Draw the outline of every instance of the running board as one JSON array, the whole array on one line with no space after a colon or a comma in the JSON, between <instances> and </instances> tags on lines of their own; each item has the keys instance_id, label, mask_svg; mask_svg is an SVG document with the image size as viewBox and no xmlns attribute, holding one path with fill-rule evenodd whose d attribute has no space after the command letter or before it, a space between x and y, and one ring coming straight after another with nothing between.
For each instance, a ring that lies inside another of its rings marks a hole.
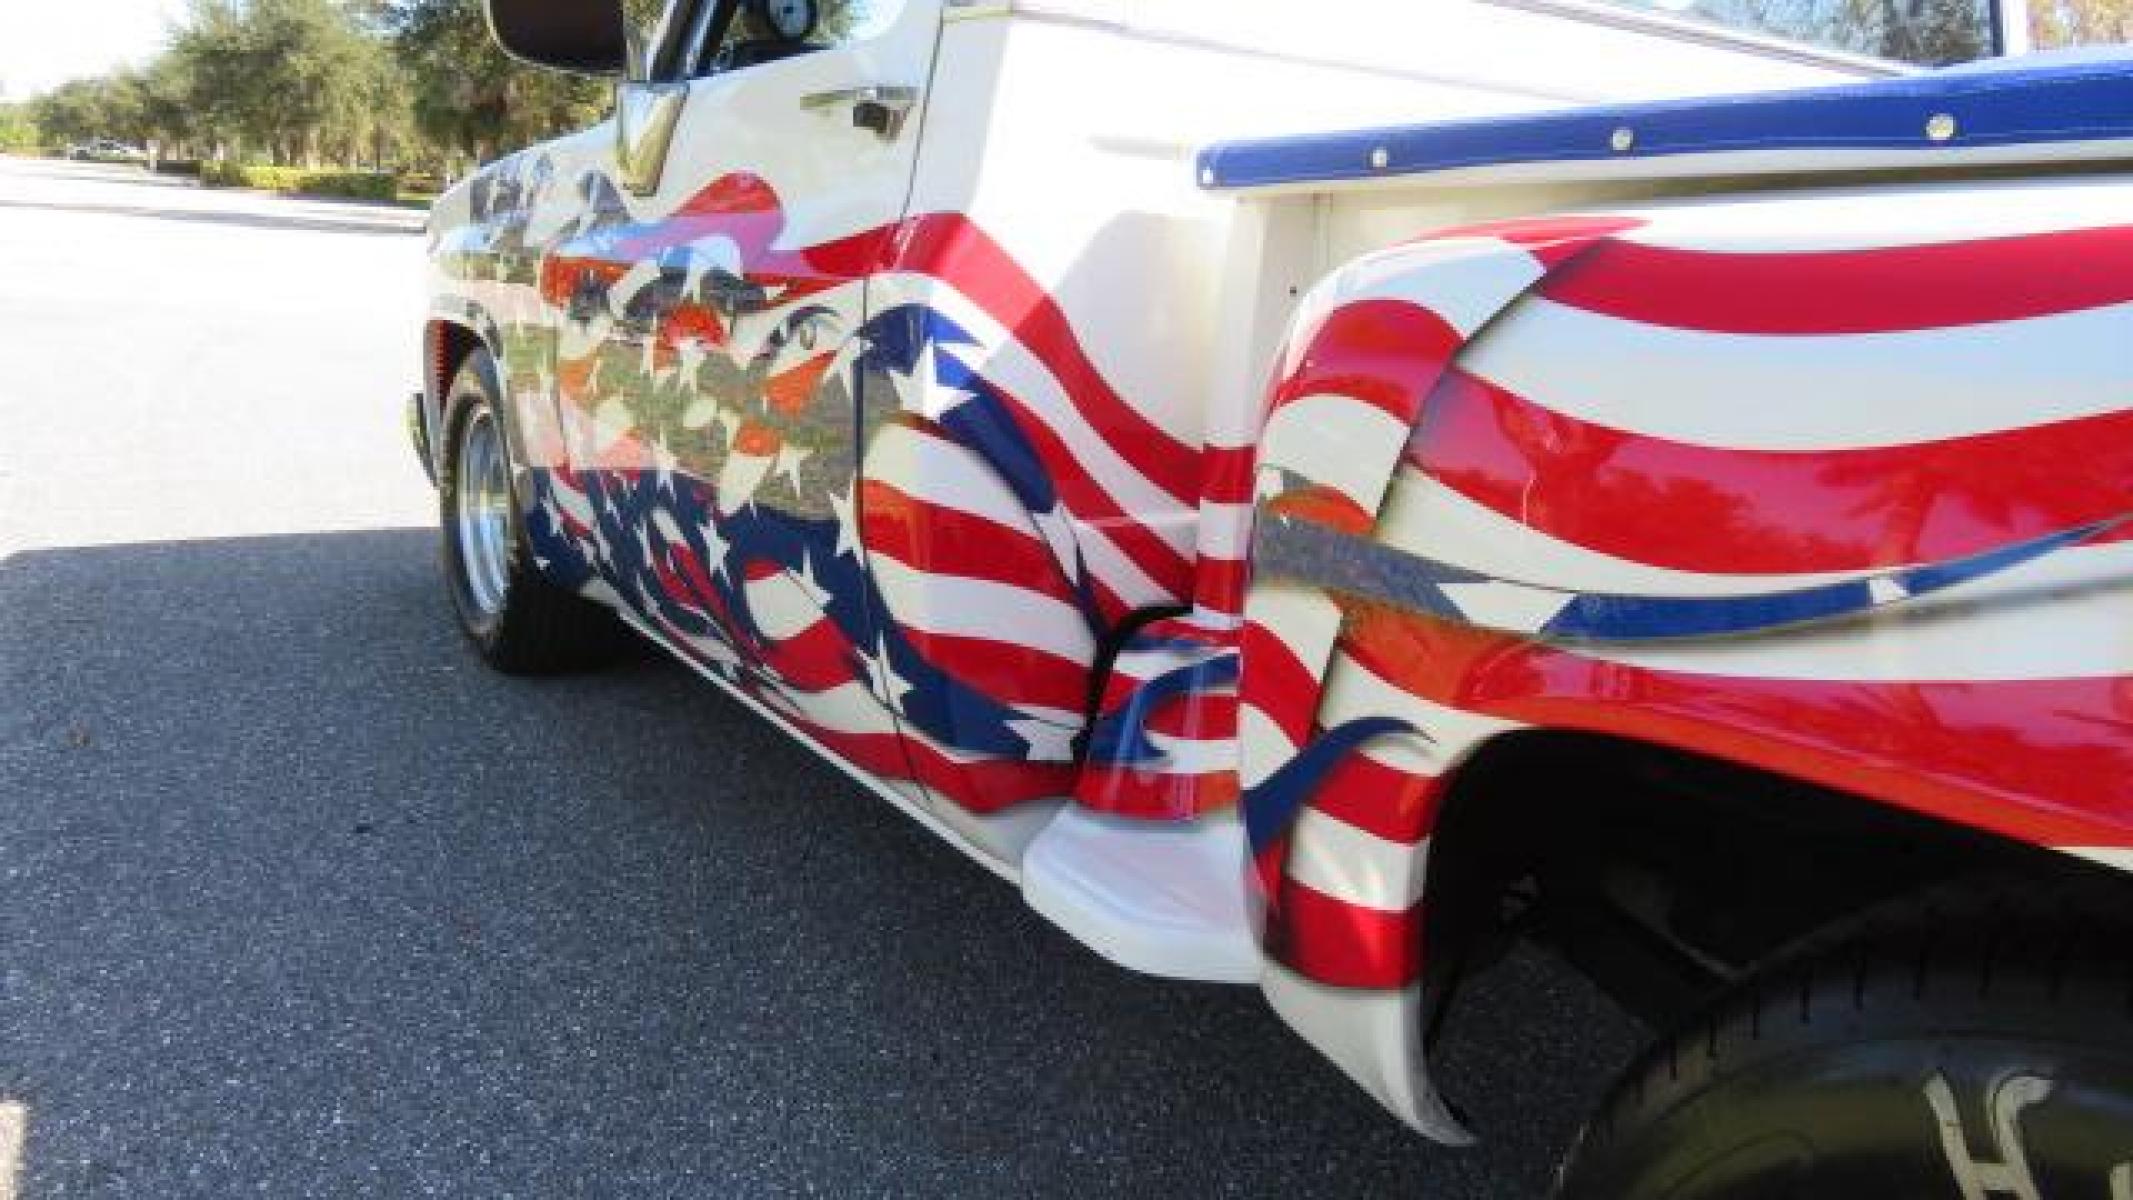
<instances>
[{"instance_id":1,"label":"running board","mask_svg":"<svg viewBox=\"0 0 2133 1200\"><path fill-rule=\"evenodd\" d=\"M1027 904L1104 957L1129 969L1172 978L1243 984L1259 982L1264 962L1257 935L1257 920L1247 881L1250 862L1242 822L1233 810L1190 822L1164 823L1113 817L1068 806L1039 833L1025 851L1021 865L1021 886Z\"/></svg>"}]
</instances>

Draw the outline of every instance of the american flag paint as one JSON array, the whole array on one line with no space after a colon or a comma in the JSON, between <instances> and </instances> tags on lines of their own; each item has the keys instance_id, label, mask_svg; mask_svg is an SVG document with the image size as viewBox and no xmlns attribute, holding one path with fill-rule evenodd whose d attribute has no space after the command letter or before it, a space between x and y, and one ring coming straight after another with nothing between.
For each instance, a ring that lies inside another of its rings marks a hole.
<instances>
[{"instance_id":1,"label":"american flag paint","mask_svg":"<svg viewBox=\"0 0 2133 1200\"><path fill-rule=\"evenodd\" d=\"M1711 754L2020 839L2106 859L2133 840L2133 625L2129 625L2126 320L2133 309L2133 230L2099 210L2118 188L2062 194L2062 225L2035 224L2055 207L1975 190L1939 206L1899 193L1794 196L1777 218L1756 203L1696 202L1604 217L1517 221L1440 232L1348 267L1305 302L1273 396L1259 463L1260 513L1242 654L1241 719L1244 803L1270 905L1267 950L1304 979L1351 988L1401 989L1420 973L1423 862L1446 786L1475 747L1520 727L1589 730Z\"/></svg>"},{"instance_id":2,"label":"american flag paint","mask_svg":"<svg viewBox=\"0 0 2133 1200\"><path fill-rule=\"evenodd\" d=\"M2076 188L2056 225L1973 196L1915 215L1901 196L1793 197L1775 229L1756 205L1716 202L1445 229L1354 260L1303 297L1261 408L1214 419L1201 446L1160 431L1094 367L1063 310L982 230L959 214L926 214L815 246L787 246L780 198L753 176L720 178L659 222L637 221L601 175L567 181L583 199L544 255L525 251L526 209L565 182L533 157L488 184L481 263L511 324L504 358L530 471L532 545L551 577L623 603L664 639L868 774L973 815L1063 798L1119 817L1178 822L1241 805L1266 901L1268 955L1314 985L1395 992L1419 978L1428 843L1450 778L1479 744L1535 726L1609 733L1725 757L2032 842L2115 861L2133 844L2133 627L2124 622L2129 471L2123 326L2133 293L2133 233Z\"/></svg>"}]
</instances>

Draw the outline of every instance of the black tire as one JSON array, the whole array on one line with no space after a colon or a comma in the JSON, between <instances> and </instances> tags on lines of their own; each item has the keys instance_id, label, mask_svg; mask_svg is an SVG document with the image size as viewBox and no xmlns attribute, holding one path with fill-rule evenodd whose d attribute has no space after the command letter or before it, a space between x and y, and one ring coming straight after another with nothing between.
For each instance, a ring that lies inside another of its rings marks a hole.
<instances>
[{"instance_id":1,"label":"black tire","mask_svg":"<svg viewBox=\"0 0 2133 1200\"><path fill-rule=\"evenodd\" d=\"M446 433L438 482L443 567L453 611L463 632L489 666L509 674L550 674L598 667L614 660L627 644L627 632L609 610L541 579L530 557L509 438L502 435L504 417L493 359L485 349L477 348L466 357L453 379L444 407ZM461 479L470 431L485 424L505 462L504 533L496 584L476 585L470 571L467 546L460 532Z\"/></svg>"},{"instance_id":2,"label":"black tire","mask_svg":"<svg viewBox=\"0 0 2133 1200\"><path fill-rule=\"evenodd\" d=\"M1558 1200L1888 1200L2043 1197L2047 1200L2124 1200L2133 1194L2133 912L2115 892L2103 908L2058 894L1974 889L1903 906L1825 937L1732 988L1708 1011L1646 1052L1589 1122L1560 1172ZM2011 1136L1995 1124L2012 1115Z\"/></svg>"}]
</instances>

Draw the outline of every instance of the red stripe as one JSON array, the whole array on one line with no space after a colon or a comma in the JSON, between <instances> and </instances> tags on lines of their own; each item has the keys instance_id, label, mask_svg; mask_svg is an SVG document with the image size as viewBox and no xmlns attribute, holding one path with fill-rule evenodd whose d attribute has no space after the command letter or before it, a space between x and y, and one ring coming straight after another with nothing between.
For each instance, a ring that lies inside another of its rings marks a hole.
<instances>
[{"instance_id":1,"label":"red stripe","mask_svg":"<svg viewBox=\"0 0 2133 1200\"><path fill-rule=\"evenodd\" d=\"M990 639L932 633L903 625L902 635L923 658L952 677L995 700L1018 704L1041 705L1080 714L1087 701L1089 665L1022 645Z\"/></svg>"},{"instance_id":2,"label":"red stripe","mask_svg":"<svg viewBox=\"0 0 2133 1200\"><path fill-rule=\"evenodd\" d=\"M1214 613L1235 615L1242 612L1245 593L1250 579L1250 566L1246 559L1203 558L1197 564L1195 589L1193 598L1196 605Z\"/></svg>"},{"instance_id":3,"label":"red stripe","mask_svg":"<svg viewBox=\"0 0 2133 1200\"><path fill-rule=\"evenodd\" d=\"M1307 396L1326 392L1349 397L1376 407L1405 424L1415 419L1422 398L1465 341L1459 332L1435 314L1411 302L1382 298L1364 298L1335 309L1312 334L1295 371L1275 386L1273 409Z\"/></svg>"},{"instance_id":4,"label":"red stripe","mask_svg":"<svg viewBox=\"0 0 2133 1200\"><path fill-rule=\"evenodd\" d=\"M1196 449L1172 437L1116 393L1085 354L1068 319L1045 289L979 228L958 212L914 216L901 227L888 269L929 273L938 277L984 308L1045 364L1099 435L1151 482L1181 503L1191 502L1200 492Z\"/></svg>"},{"instance_id":5,"label":"red stripe","mask_svg":"<svg viewBox=\"0 0 2133 1200\"><path fill-rule=\"evenodd\" d=\"M923 740L914 737L904 739L910 766L917 779L972 813L987 814L1038 799L1068 797L1073 793L1076 768L1073 764L1050 763L1044 764L995 759L959 763Z\"/></svg>"},{"instance_id":6,"label":"red stripe","mask_svg":"<svg viewBox=\"0 0 2133 1200\"><path fill-rule=\"evenodd\" d=\"M1033 533L957 509L929 504L877 479L861 483L861 538L869 552L884 554L919 571L1011 584L1071 604L1076 601L1048 544Z\"/></svg>"},{"instance_id":7,"label":"red stripe","mask_svg":"<svg viewBox=\"0 0 2133 1200\"><path fill-rule=\"evenodd\" d=\"M1279 961L1307 977L1330 986L1381 989L1400 988L1418 978L1422 951L1422 922L1420 905L1401 911L1378 910L1341 901L1284 876L1268 932L1268 951Z\"/></svg>"},{"instance_id":8,"label":"red stripe","mask_svg":"<svg viewBox=\"0 0 2133 1200\"><path fill-rule=\"evenodd\" d=\"M1240 690L1244 700L1259 709L1297 746L1302 746L1310 734L1319 699L1319 680L1278 634L1255 622L1245 623L1240 649L1242 670Z\"/></svg>"},{"instance_id":9,"label":"red stripe","mask_svg":"<svg viewBox=\"0 0 2133 1200\"><path fill-rule=\"evenodd\" d=\"M1254 485L1257 450L1256 443L1235 447L1207 447L1202 451L1203 469L1202 501L1221 504L1246 504L1254 500Z\"/></svg>"},{"instance_id":10,"label":"red stripe","mask_svg":"<svg viewBox=\"0 0 2133 1200\"><path fill-rule=\"evenodd\" d=\"M1802 681L1723 677L1646 669L1522 643L1516 638L1371 606L1351 607L1342 650L1404 691L1463 709L1534 725L1608 733L1699 752L1859 794L2044 846L2133 846L2133 677L1959 682Z\"/></svg>"},{"instance_id":11,"label":"red stripe","mask_svg":"<svg viewBox=\"0 0 2133 1200\"><path fill-rule=\"evenodd\" d=\"M1150 514L1129 512L1084 471L1062 439L1020 400L996 386L996 390L1044 465L1050 480L1067 507L1080 522L1099 527L1105 536L1172 600L1188 596L1191 583L1191 561L1156 534L1144 521ZM1182 518L1193 510L1180 507L1175 513Z\"/></svg>"},{"instance_id":12,"label":"red stripe","mask_svg":"<svg viewBox=\"0 0 2133 1200\"><path fill-rule=\"evenodd\" d=\"M1536 290L1553 301L1628 321L1716 332L1782 335L1902 331L2029 318L2133 301L2133 227L2105 227L1956 242L1824 252L1724 253L1609 241L1594 245L1548 277Z\"/></svg>"},{"instance_id":13,"label":"red stripe","mask_svg":"<svg viewBox=\"0 0 2133 1200\"><path fill-rule=\"evenodd\" d=\"M898 735L873 733L865 734L827 729L803 718L781 713L788 721L837 757L841 757L870 776L886 781L909 779L911 769ZM773 704L772 711L779 711Z\"/></svg>"},{"instance_id":14,"label":"red stripe","mask_svg":"<svg viewBox=\"0 0 2133 1200\"><path fill-rule=\"evenodd\" d=\"M1359 753L1347 755L1329 774L1311 799L1310 806L1326 815L1390 841L1414 844L1434 826L1442 789L1436 777L1397 770Z\"/></svg>"},{"instance_id":15,"label":"red stripe","mask_svg":"<svg viewBox=\"0 0 2133 1200\"><path fill-rule=\"evenodd\" d=\"M1436 387L1406 452L1406 461L1482 505L1557 539L1623 558L1686 571L1744 574L1840 571L1945 560L2120 514L2128 508L2126 481L2133 478L2133 410L1913 445L1805 452L1750 451L1697 446L1616 430L1553 411L1456 369Z\"/></svg>"},{"instance_id":16,"label":"red stripe","mask_svg":"<svg viewBox=\"0 0 2133 1200\"><path fill-rule=\"evenodd\" d=\"M856 669L855 655L849 643L835 624L824 617L793 636L761 646L758 653L764 665L778 674L790 687L804 692L821 691L854 681Z\"/></svg>"},{"instance_id":17,"label":"red stripe","mask_svg":"<svg viewBox=\"0 0 2133 1200\"><path fill-rule=\"evenodd\" d=\"M1226 741L1234 738L1237 726L1237 696L1231 691L1224 689L1177 698L1160 706L1147 716L1144 728L1153 733L1193 741Z\"/></svg>"}]
</instances>

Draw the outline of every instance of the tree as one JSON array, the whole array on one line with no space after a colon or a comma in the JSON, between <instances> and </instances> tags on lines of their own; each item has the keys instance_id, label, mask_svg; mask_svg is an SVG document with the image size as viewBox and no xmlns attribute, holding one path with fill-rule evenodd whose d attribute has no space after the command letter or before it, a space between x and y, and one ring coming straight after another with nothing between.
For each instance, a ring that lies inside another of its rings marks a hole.
<instances>
[{"instance_id":1,"label":"tree","mask_svg":"<svg viewBox=\"0 0 2133 1200\"><path fill-rule=\"evenodd\" d=\"M61 143L102 136L160 143L166 154L292 162L452 167L592 123L602 117L611 99L609 84L528 67L508 59L490 40L479 0L193 0L171 32L166 51L143 67L64 84L16 112L13 139ZM625 0L639 14L663 7L661 0ZM25 115L34 132L18 130Z\"/></svg>"},{"instance_id":2,"label":"tree","mask_svg":"<svg viewBox=\"0 0 2133 1200\"><path fill-rule=\"evenodd\" d=\"M2084 45L2133 42L2133 0L2038 0L2029 8L2032 39L2039 50Z\"/></svg>"},{"instance_id":3,"label":"tree","mask_svg":"<svg viewBox=\"0 0 2133 1200\"><path fill-rule=\"evenodd\" d=\"M386 14L410 86L414 124L425 139L454 158L487 159L501 147L520 145L598 120L610 101L608 84L528 67L506 57L489 36L478 0L396 0Z\"/></svg>"},{"instance_id":4,"label":"tree","mask_svg":"<svg viewBox=\"0 0 2133 1200\"><path fill-rule=\"evenodd\" d=\"M37 126L31 116L28 106L23 104L0 102L0 152L25 152L37 149L41 141Z\"/></svg>"}]
</instances>

